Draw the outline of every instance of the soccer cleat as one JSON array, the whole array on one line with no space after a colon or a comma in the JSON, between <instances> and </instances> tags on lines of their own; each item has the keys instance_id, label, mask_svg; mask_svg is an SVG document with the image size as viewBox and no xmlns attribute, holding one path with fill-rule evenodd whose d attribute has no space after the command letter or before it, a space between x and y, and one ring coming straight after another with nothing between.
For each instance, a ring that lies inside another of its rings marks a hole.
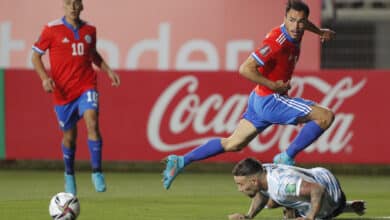
<instances>
[{"instance_id":1,"label":"soccer cleat","mask_svg":"<svg viewBox=\"0 0 390 220\"><path fill-rule=\"evenodd\" d=\"M92 181L95 187L95 190L98 192L104 192L106 191L106 187L104 175L100 172L94 172L96 173L92 173Z\"/></svg>"},{"instance_id":2,"label":"soccer cleat","mask_svg":"<svg viewBox=\"0 0 390 220\"><path fill-rule=\"evenodd\" d=\"M73 194L75 197L77 193L77 191L75 176L74 175L66 174L65 172L64 176L65 182L65 192Z\"/></svg>"},{"instance_id":3,"label":"soccer cleat","mask_svg":"<svg viewBox=\"0 0 390 220\"><path fill-rule=\"evenodd\" d=\"M273 162L276 164L283 164L292 166L295 165L295 162L293 158L292 158L288 155L287 155L286 151L283 152L278 154L274 157Z\"/></svg>"},{"instance_id":4,"label":"soccer cleat","mask_svg":"<svg viewBox=\"0 0 390 220\"><path fill-rule=\"evenodd\" d=\"M366 207L365 204L366 204L365 201L361 200L355 200L353 201L349 201L348 200L347 205L351 206L351 207L354 212L355 213L360 216L365 214Z\"/></svg>"},{"instance_id":5,"label":"soccer cleat","mask_svg":"<svg viewBox=\"0 0 390 220\"><path fill-rule=\"evenodd\" d=\"M176 177L184 168L184 159L182 156L170 155L166 158L166 167L163 173L163 185L166 190L168 190L170 187L173 181Z\"/></svg>"}]
</instances>

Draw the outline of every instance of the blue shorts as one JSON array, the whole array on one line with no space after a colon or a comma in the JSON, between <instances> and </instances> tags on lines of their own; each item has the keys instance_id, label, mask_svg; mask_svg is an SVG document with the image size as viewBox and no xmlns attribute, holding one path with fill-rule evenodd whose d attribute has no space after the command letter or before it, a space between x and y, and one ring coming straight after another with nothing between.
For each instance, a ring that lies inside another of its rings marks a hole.
<instances>
[{"instance_id":1,"label":"blue shorts","mask_svg":"<svg viewBox=\"0 0 390 220\"><path fill-rule=\"evenodd\" d=\"M92 89L86 91L79 97L73 101L67 104L63 105L57 105L54 107L60 127L64 131L68 130L74 127L78 121L82 118L85 111L89 109L94 110L98 112L98 95L97 91Z\"/></svg>"},{"instance_id":2,"label":"blue shorts","mask_svg":"<svg viewBox=\"0 0 390 220\"><path fill-rule=\"evenodd\" d=\"M269 126L273 124L280 124L284 125L289 124L296 125L298 119L309 114L312 111L311 106L315 105L314 101L307 100L300 98L292 98L287 96L283 96L278 94L273 94L266 96L261 96L257 95L253 90L249 97L248 101L248 105L246 110L243 115L243 118L247 120L253 124L257 129L260 132L267 128Z\"/></svg>"}]
</instances>

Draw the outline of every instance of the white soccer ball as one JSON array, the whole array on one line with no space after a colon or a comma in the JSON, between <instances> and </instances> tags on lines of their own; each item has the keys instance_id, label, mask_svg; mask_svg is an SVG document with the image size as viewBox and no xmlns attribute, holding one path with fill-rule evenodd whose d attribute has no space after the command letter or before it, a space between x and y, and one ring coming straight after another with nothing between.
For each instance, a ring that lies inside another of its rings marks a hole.
<instances>
[{"instance_id":1,"label":"white soccer ball","mask_svg":"<svg viewBox=\"0 0 390 220\"><path fill-rule=\"evenodd\" d=\"M80 204L78 198L71 194L70 193L60 192L53 196L51 200L50 199L49 209L49 213L53 220L75 220L78 216L80 212Z\"/></svg>"}]
</instances>

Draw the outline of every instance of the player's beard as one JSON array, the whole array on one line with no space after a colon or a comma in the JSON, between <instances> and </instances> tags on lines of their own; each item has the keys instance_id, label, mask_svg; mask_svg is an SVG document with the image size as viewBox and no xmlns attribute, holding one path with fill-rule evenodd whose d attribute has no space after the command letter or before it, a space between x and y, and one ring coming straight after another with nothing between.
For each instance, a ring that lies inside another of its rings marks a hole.
<instances>
[{"instance_id":1,"label":"player's beard","mask_svg":"<svg viewBox=\"0 0 390 220\"><path fill-rule=\"evenodd\" d=\"M257 192L250 192L246 194L248 195L247 196L251 198L255 197L256 193Z\"/></svg>"}]
</instances>

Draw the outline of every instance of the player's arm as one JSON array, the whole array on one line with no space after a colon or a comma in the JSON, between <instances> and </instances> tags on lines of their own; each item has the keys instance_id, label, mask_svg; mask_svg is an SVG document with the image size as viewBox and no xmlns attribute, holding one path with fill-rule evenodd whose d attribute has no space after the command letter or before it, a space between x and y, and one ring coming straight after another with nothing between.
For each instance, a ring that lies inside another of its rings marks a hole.
<instances>
[{"instance_id":1,"label":"player's arm","mask_svg":"<svg viewBox=\"0 0 390 220\"><path fill-rule=\"evenodd\" d=\"M309 20L306 20L305 25L305 29L320 36L320 38L322 42L331 40L335 38L335 34L336 34L333 30L327 29L321 29L315 25Z\"/></svg>"},{"instance_id":2,"label":"player's arm","mask_svg":"<svg viewBox=\"0 0 390 220\"><path fill-rule=\"evenodd\" d=\"M252 199L251 204L249 208L248 212L246 216L248 219L252 219L267 205L269 201L269 197L268 197L261 193L257 193Z\"/></svg>"},{"instance_id":3,"label":"player's arm","mask_svg":"<svg viewBox=\"0 0 390 220\"><path fill-rule=\"evenodd\" d=\"M251 204L249 208L248 212L246 215L239 213L232 214L228 216L228 219L231 220L237 220L252 219L264 208L267 203L269 198L262 194L258 192L252 199Z\"/></svg>"},{"instance_id":4,"label":"player's arm","mask_svg":"<svg viewBox=\"0 0 390 220\"><path fill-rule=\"evenodd\" d=\"M325 193L325 187L317 183L308 182L303 180L302 180L299 191L299 196L305 198L310 199L311 207L310 211L307 214L305 220L314 220L316 216L319 212L321 208L322 202L323 197Z\"/></svg>"},{"instance_id":5,"label":"player's arm","mask_svg":"<svg viewBox=\"0 0 390 220\"><path fill-rule=\"evenodd\" d=\"M98 53L96 49L93 51L92 58L93 56L93 63L97 66L103 71L107 73L108 77L110 78L112 82L112 86L117 87L120 85L120 78L118 74L112 70L109 66L104 60L100 54Z\"/></svg>"},{"instance_id":6,"label":"player's arm","mask_svg":"<svg viewBox=\"0 0 390 220\"><path fill-rule=\"evenodd\" d=\"M270 89L280 94L285 94L291 88L290 83L289 81L284 83L281 79L275 82L270 80L265 77L258 71L258 67L260 66L255 59L251 56L249 56L241 65L239 69L239 73L244 77L251 81L269 88Z\"/></svg>"},{"instance_id":7,"label":"player's arm","mask_svg":"<svg viewBox=\"0 0 390 220\"><path fill-rule=\"evenodd\" d=\"M42 86L45 92L53 92L55 88L55 84L51 77L47 74L46 70L42 61L42 54L39 53L35 51L33 51L31 61L33 65L35 70L42 81Z\"/></svg>"}]
</instances>

